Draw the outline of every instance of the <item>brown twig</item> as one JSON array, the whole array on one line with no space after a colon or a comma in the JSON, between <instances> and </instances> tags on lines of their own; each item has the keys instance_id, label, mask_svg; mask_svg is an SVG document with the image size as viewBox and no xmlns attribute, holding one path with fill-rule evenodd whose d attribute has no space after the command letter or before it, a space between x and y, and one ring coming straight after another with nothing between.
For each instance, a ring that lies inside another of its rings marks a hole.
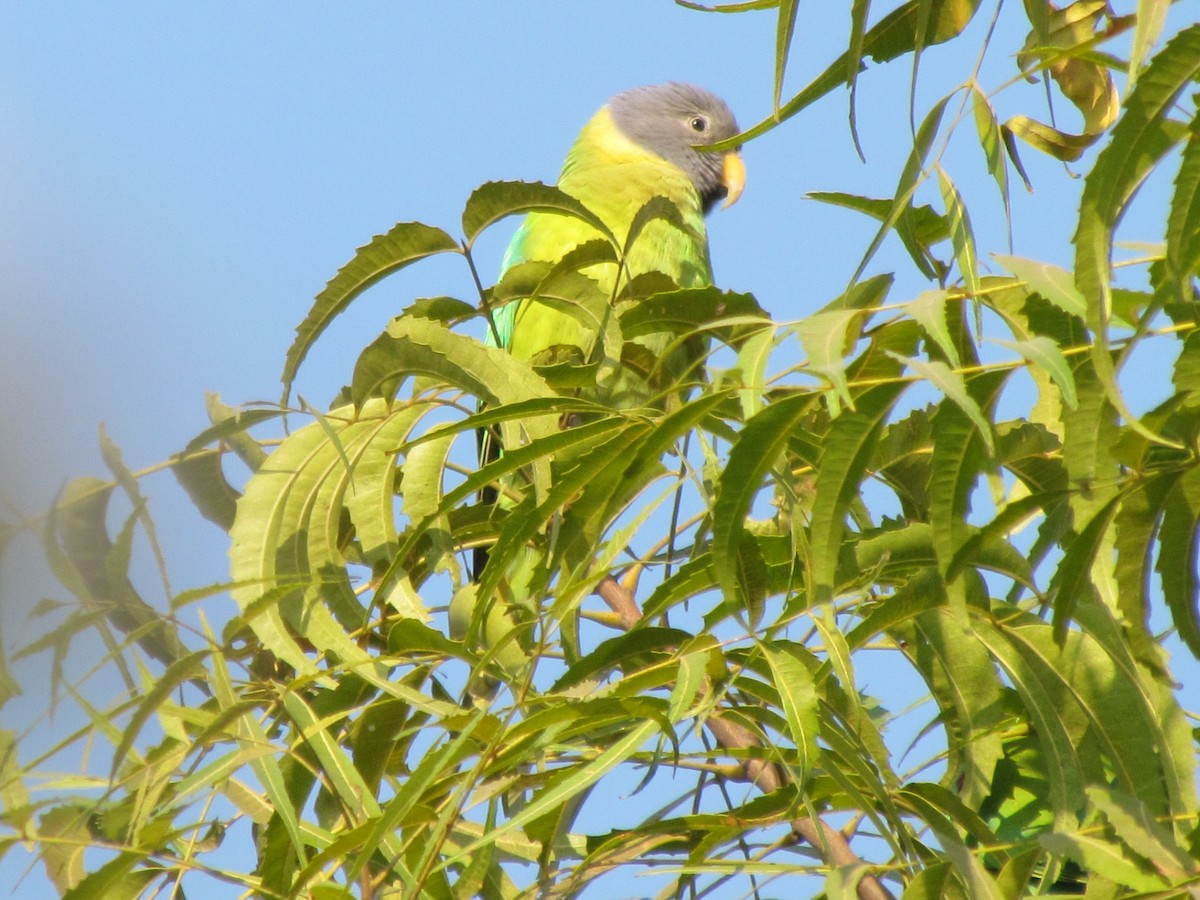
<instances>
[{"instance_id":1,"label":"brown twig","mask_svg":"<svg viewBox=\"0 0 1200 900\"><path fill-rule=\"evenodd\" d=\"M853 850L845 834L827 824L817 816L803 816L792 821L792 832L818 851L829 865L845 866L865 863ZM598 584L595 591L616 615L622 628L627 631L643 618L632 590L609 574ZM712 715L705 721L706 726L721 747L732 750L741 750L762 746L754 732L737 722L719 715ZM747 758L741 764L742 780L752 783L766 794L778 789L786 783L786 773L777 765L760 758ZM873 873L862 876L857 886L859 900L894 900L894 896Z\"/></svg>"}]
</instances>

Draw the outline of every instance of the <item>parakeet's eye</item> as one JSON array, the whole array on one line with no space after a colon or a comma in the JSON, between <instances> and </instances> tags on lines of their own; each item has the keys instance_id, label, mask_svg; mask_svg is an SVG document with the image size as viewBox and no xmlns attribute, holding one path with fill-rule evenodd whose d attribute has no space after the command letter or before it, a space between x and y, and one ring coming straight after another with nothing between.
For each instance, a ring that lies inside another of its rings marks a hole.
<instances>
[{"instance_id":1,"label":"parakeet's eye","mask_svg":"<svg viewBox=\"0 0 1200 900\"><path fill-rule=\"evenodd\" d=\"M696 132L701 133L707 130L708 124L707 119L702 116L696 116L690 119L690 127Z\"/></svg>"}]
</instances>

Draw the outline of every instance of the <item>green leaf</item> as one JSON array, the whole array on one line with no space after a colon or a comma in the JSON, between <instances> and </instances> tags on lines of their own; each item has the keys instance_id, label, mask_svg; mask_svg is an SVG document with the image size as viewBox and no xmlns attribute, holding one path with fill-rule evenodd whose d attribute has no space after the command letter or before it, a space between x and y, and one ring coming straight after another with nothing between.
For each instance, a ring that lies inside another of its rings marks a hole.
<instances>
[{"instance_id":1,"label":"green leaf","mask_svg":"<svg viewBox=\"0 0 1200 900\"><path fill-rule=\"evenodd\" d=\"M1169 829L1163 827L1145 805L1136 798L1102 785L1090 785L1086 790L1088 798L1104 815L1120 839L1138 855L1154 864L1158 871L1175 881L1181 880L1196 869L1196 861L1175 840Z\"/></svg>"},{"instance_id":2,"label":"green leaf","mask_svg":"<svg viewBox=\"0 0 1200 900\"><path fill-rule=\"evenodd\" d=\"M833 421L823 441L816 479L810 530L811 571L816 592L816 603L831 600L835 586L838 557L846 525L845 516L851 504L857 496L862 479L880 433L893 406L908 385L903 380L871 387L856 396L854 410L844 412ZM732 455L726 475L732 470Z\"/></svg>"},{"instance_id":3,"label":"green leaf","mask_svg":"<svg viewBox=\"0 0 1200 900\"><path fill-rule=\"evenodd\" d=\"M1062 457L1073 493L1070 501L1077 528L1081 528L1114 494L1120 481L1120 467L1113 454L1120 433L1115 412L1089 358L1081 358L1076 363L1073 371L1077 394L1077 406L1062 413L1063 436Z\"/></svg>"},{"instance_id":4,"label":"green leaf","mask_svg":"<svg viewBox=\"0 0 1200 900\"><path fill-rule=\"evenodd\" d=\"M975 425L989 455L995 455L995 441L991 423L984 415L977 402L967 391L966 383L962 376L944 363L936 360L928 361L913 357L907 357L893 353L894 357L911 369L917 375L931 384L957 405Z\"/></svg>"},{"instance_id":5,"label":"green leaf","mask_svg":"<svg viewBox=\"0 0 1200 900\"><path fill-rule=\"evenodd\" d=\"M314 661L296 642L298 635L322 653L334 654L342 664L365 663L370 657L347 632L361 628L365 611L350 585L342 546L344 500L353 483L358 461L371 451L394 452L401 439L393 430L403 433L411 424L410 416L390 413L382 400L369 402L358 415L347 405L325 415L326 427L314 422L288 436L246 487L231 534L231 574L237 585L231 592L249 625L267 648L302 674L316 674ZM326 428L335 429L337 441L331 440Z\"/></svg>"},{"instance_id":6,"label":"green leaf","mask_svg":"<svg viewBox=\"0 0 1200 900\"><path fill-rule=\"evenodd\" d=\"M891 207L882 224L859 263L851 280L857 282L881 245L888 232L897 226L905 212L910 208L913 196L925 177L925 161L940 128L941 120L951 95L947 95L935 104L926 115L915 136L912 149L904 165L891 202Z\"/></svg>"},{"instance_id":7,"label":"green leaf","mask_svg":"<svg viewBox=\"0 0 1200 900\"><path fill-rule=\"evenodd\" d=\"M1172 196L1166 231L1167 245L1161 267L1162 275L1156 279L1155 290L1156 299L1161 303L1176 303L1191 304L1194 300L1194 280L1200 272L1200 115L1193 117L1189 127L1188 139L1184 146ZM1152 270L1152 277L1157 273Z\"/></svg>"},{"instance_id":8,"label":"green leaf","mask_svg":"<svg viewBox=\"0 0 1200 900\"><path fill-rule=\"evenodd\" d=\"M203 517L227 532L232 526L236 513L236 503L241 494L230 485L225 476L222 464L223 454L218 450L202 450L178 455L170 469Z\"/></svg>"},{"instance_id":9,"label":"green leaf","mask_svg":"<svg viewBox=\"0 0 1200 900\"><path fill-rule=\"evenodd\" d=\"M773 101L774 108L777 113L780 108L784 78L790 47L794 32L798 9L797 0L779 0L776 31L775 62L775 71Z\"/></svg>"},{"instance_id":10,"label":"green leaf","mask_svg":"<svg viewBox=\"0 0 1200 900\"><path fill-rule=\"evenodd\" d=\"M942 290L922 292L917 298L903 305L904 311L918 322L927 335L932 338L945 355L950 365L956 368L962 365L957 344L950 332L947 322L947 306L949 302L962 303L962 298L952 297L948 291Z\"/></svg>"},{"instance_id":11,"label":"green leaf","mask_svg":"<svg viewBox=\"0 0 1200 900\"><path fill-rule=\"evenodd\" d=\"M965 802L976 806L990 793L996 762L1004 756L999 729L1006 715L1002 701L1002 683L984 645L972 639L974 624L964 606L950 606L934 572L927 568L909 582L877 612L873 612L851 636L856 647L876 630L885 629L891 637L906 642L906 654L928 686L940 712L939 719L946 731L949 775Z\"/></svg>"},{"instance_id":12,"label":"green leaf","mask_svg":"<svg viewBox=\"0 0 1200 900\"><path fill-rule=\"evenodd\" d=\"M1090 601L1094 594L1092 568L1102 548L1107 546L1106 540L1110 526L1121 507L1122 495L1117 495L1102 507L1070 544L1051 580L1050 590L1054 600L1053 622L1056 640L1064 640L1076 605Z\"/></svg>"},{"instance_id":13,"label":"green leaf","mask_svg":"<svg viewBox=\"0 0 1200 900\"><path fill-rule=\"evenodd\" d=\"M805 651L797 645L780 642L764 642L759 645L771 669L774 685L778 691L790 734L797 750L794 783L802 790L818 758L820 750L816 740L819 733L818 698L810 668L792 654Z\"/></svg>"},{"instance_id":14,"label":"green leaf","mask_svg":"<svg viewBox=\"0 0 1200 900\"><path fill-rule=\"evenodd\" d=\"M1087 304L1081 291L1076 287L1071 273L1056 266L1017 257L995 254L993 258L1021 281L1032 291L1037 293L1063 311L1081 319L1087 319Z\"/></svg>"},{"instance_id":15,"label":"green leaf","mask_svg":"<svg viewBox=\"0 0 1200 900\"><path fill-rule=\"evenodd\" d=\"M980 286L974 234L966 207L957 188L941 166L937 166L937 172L956 260L968 295L974 296L979 293Z\"/></svg>"},{"instance_id":16,"label":"green leaf","mask_svg":"<svg viewBox=\"0 0 1200 900\"><path fill-rule=\"evenodd\" d=\"M1100 133L1074 135L1040 122L1024 115L1016 115L1005 121L1004 128L1007 133L1017 136L1036 149L1063 162L1073 162L1082 157L1083 153L1099 139Z\"/></svg>"},{"instance_id":17,"label":"green leaf","mask_svg":"<svg viewBox=\"0 0 1200 900\"><path fill-rule=\"evenodd\" d=\"M886 62L914 51L917 46L928 47L948 41L962 32L973 17L979 5L978 0L909 0L888 14L867 32L862 41L862 54L878 62ZM713 145L714 149L729 149L743 144L775 128L830 92L847 83L851 54L843 53L786 104L777 107L772 115L736 136ZM924 32L918 32L918 23L923 20L925 24ZM745 8L759 8L748 4ZM769 5L776 6L777 0ZM689 3L694 8L702 8Z\"/></svg>"},{"instance_id":18,"label":"green leaf","mask_svg":"<svg viewBox=\"0 0 1200 900\"><path fill-rule=\"evenodd\" d=\"M1156 891L1167 887L1166 881L1147 871L1127 857L1121 846L1113 842L1082 833L1055 833L1041 835L1038 840L1041 846L1049 852L1066 856L1076 861L1085 869L1113 882L1140 891Z\"/></svg>"},{"instance_id":19,"label":"green leaf","mask_svg":"<svg viewBox=\"0 0 1200 900\"><path fill-rule=\"evenodd\" d=\"M579 201L556 187L537 182L498 181L486 183L473 192L463 211L462 224L468 247L472 245L479 234L487 227L508 216L535 211L561 214L576 218L590 225L616 248L620 244L601 219L589 210Z\"/></svg>"},{"instance_id":20,"label":"green leaf","mask_svg":"<svg viewBox=\"0 0 1200 900\"><path fill-rule=\"evenodd\" d=\"M1082 295L1088 299L1087 323L1094 336L1091 355L1098 377L1115 409L1142 436L1154 442L1175 446L1174 442L1153 433L1141 423L1125 403L1116 379L1116 369L1109 351L1108 329L1112 305L1111 264L1113 233L1142 182L1180 137L1178 129L1170 125L1168 118L1180 93L1200 75L1200 25L1193 25L1178 33L1145 69L1112 132L1112 138L1085 179L1076 234L1075 282Z\"/></svg>"},{"instance_id":21,"label":"green leaf","mask_svg":"<svg viewBox=\"0 0 1200 900\"><path fill-rule=\"evenodd\" d=\"M1006 228L1010 238L1010 245L1012 231L1010 197L1007 168L1002 133L995 113L988 98L976 83L972 88L973 108L974 118L981 147L984 152L988 171L997 185L1005 213Z\"/></svg>"},{"instance_id":22,"label":"green leaf","mask_svg":"<svg viewBox=\"0 0 1200 900\"><path fill-rule=\"evenodd\" d=\"M306 318L296 329L296 337L288 351L281 380L285 386L281 405L286 405L296 373L309 350L335 317L345 310L355 298L369 287L388 275L412 263L431 255L459 250L455 240L440 229L417 222L398 223L386 234L377 236L356 251L355 256L343 267L317 296Z\"/></svg>"},{"instance_id":23,"label":"green leaf","mask_svg":"<svg viewBox=\"0 0 1200 900\"><path fill-rule=\"evenodd\" d=\"M1125 89L1126 95L1135 88L1137 79L1153 46L1158 40L1166 21L1169 5L1153 0L1139 0L1135 17L1134 36L1129 58L1128 73Z\"/></svg>"},{"instance_id":24,"label":"green leaf","mask_svg":"<svg viewBox=\"0 0 1200 900\"><path fill-rule=\"evenodd\" d=\"M540 397L550 397L556 395L527 363L518 360L505 351L484 345L473 339L453 332L440 323L426 319L395 318L388 326L385 332L363 351L356 364L351 387L353 400L358 407L398 380L416 375L423 375L457 387L493 405Z\"/></svg>"},{"instance_id":25,"label":"green leaf","mask_svg":"<svg viewBox=\"0 0 1200 900\"><path fill-rule=\"evenodd\" d=\"M906 804L913 807L934 833L966 889L967 895L974 900L1002 900L996 884L977 857L967 846L940 809L919 792L905 789L902 796Z\"/></svg>"},{"instance_id":26,"label":"green leaf","mask_svg":"<svg viewBox=\"0 0 1200 900\"><path fill-rule=\"evenodd\" d=\"M992 411L1008 377L1008 372L995 371L978 374L969 383L961 382L961 396L969 401L970 409L952 396L953 406L942 402L932 421L934 440L929 482L930 516L940 572L947 577L955 556L969 538L968 517L970 510L970 498L978 477L995 453L995 447L989 440L992 425L982 410Z\"/></svg>"},{"instance_id":27,"label":"green leaf","mask_svg":"<svg viewBox=\"0 0 1200 900\"><path fill-rule=\"evenodd\" d=\"M114 544L108 535L106 519L113 485L94 478L73 479L63 490L53 513L46 523L57 533L69 572L60 565L54 572L80 599L85 609L103 611L109 622L123 633L133 638L144 651L167 666L186 653L172 624L141 597L128 577L129 553L132 531L127 528L119 542Z\"/></svg>"},{"instance_id":28,"label":"green leaf","mask_svg":"<svg viewBox=\"0 0 1200 900\"><path fill-rule=\"evenodd\" d=\"M684 333L718 325L724 320L740 319L761 320L763 325L771 320L752 295L721 290L714 287L670 290L642 298L621 307L620 318L621 332L627 339L666 331ZM740 323L740 330L745 331L752 327L747 323Z\"/></svg>"},{"instance_id":29,"label":"green leaf","mask_svg":"<svg viewBox=\"0 0 1200 900\"><path fill-rule=\"evenodd\" d=\"M628 760L661 726L654 720L643 720L632 725L624 735L617 739L606 742L605 749L591 760L556 771L545 788L529 803L485 840L489 842L514 831L590 788L610 771ZM470 845L448 862L467 857L485 841L480 840Z\"/></svg>"},{"instance_id":30,"label":"green leaf","mask_svg":"<svg viewBox=\"0 0 1200 900\"><path fill-rule=\"evenodd\" d=\"M811 412L812 398L803 394L774 402L750 418L730 449L728 461L718 481L713 509L713 540L711 550L720 585L727 601L739 605L741 593L736 580L738 554L745 531L744 522L768 472L774 467L787 445L791 432Z\"/></svg>"},{"instance_id":31,"label":"green leaf","mask_svg":"<svg viewBox=\"0 0 1200 900\"><path fill-rule=\"evenodd\" d=\"M894 222L896 233L914 263L927 278L940 279L944 271L944 266L933 254L930 247L951 237L948 219L934 211L929 205L915 206L909 201ZM859 211L880 222L887 222L894 205L892 200L871 198L839 192L808 192L807 198Z\"/></svg>"},{"instance_id":32,"label":"green leaf","mask_svg":"<svg viewBox=\"0 0 1200 900\"><path fill-rule=\"evenodd\" d=\"M827 396L831 415L837 415L843 403L853 409L853 402L846 376L846 365L845 356L853 350L865 317L862 311L854 309L841 309L817 313L802 320L795 326L796 332L808 356L808 370L825 379L833 387L833 393Z\"/></svg>"},{"instance_id":33,"label":"green leaf","mask_svg":"<svg viewBox=\"0 0 1200 900\"><path fill-rule=\"evenodd\" d=\"M1028 624L1018 632L1012 628L1013 614L1002 611L994 624L989 618L973 616L971 631L1003 669L1021 699L1045 761L1048 792L1047 799L1057 827L1074 827L1077 823L1078 806L1085 781L1084 770L1076 750L1077 738L1082 732L1074 709L1064 702L1061 680L1052 673L1056 660L1047 657L1045 650L1024 639L1023 631L1045 632L1050 629L1042 623Z\"/></svg>"},{"instance_id":34,"label":"green leaf","mask_svg":"<svg viewBox=\"0 0 1200 900\"><path fill-rule=\"evenodd\" d=\"M1164 597L1180 637L1195 657L1200 658L1200 587L1197 574L1200 569L1200 553L1197 540L1200 535L1200 469L1191 468L1176 482L1176 489L1168 493L1158 538L1159 549L1156 567L1159 573Z\"/></svg>"},{"instance_id":35,"label":"green leaf","mask_svg":"<svg viewBox=\"0 0 1200 900\"><path fill-rule=\"evenodd\" d=\"M71 889L62 894L63 900L138 900L152 882L162 876L163 872L155 868L137 868L148 863L145 852L128 851L120 854L91 873Z\"/></svg>"},{"instance_id":36,"label":"green leaf","mask_svg":"<svg viewBox=\"0 0 1200 900\"><path fill-rule=\"evenodd\" d=\"M1037 336L1018 342L992 338L992 342L1017 352L1030 363L1040 368L1052 378L1062 393L1064 403L1070 408L1074 408L1078 402L1074 379L1071 369L1058 343L1046 336Z\"/></svg>"},{"instance_id":37,"label":"green leaf","mask_svg":"<svg viewBox=\"0 0 1200 900\"><path fill-rule=\"evenodd\" d=\"M184 453L190 453L216 442L227 444L251 471L256 471L265 459L266 454L259 442L246 433L250 428L259 423L283 417L288 410L281 408L233 408L222 403L219 396L212 392L206 392L206 413L213 425L188 442Z\"/></svg>"}]
</instances>

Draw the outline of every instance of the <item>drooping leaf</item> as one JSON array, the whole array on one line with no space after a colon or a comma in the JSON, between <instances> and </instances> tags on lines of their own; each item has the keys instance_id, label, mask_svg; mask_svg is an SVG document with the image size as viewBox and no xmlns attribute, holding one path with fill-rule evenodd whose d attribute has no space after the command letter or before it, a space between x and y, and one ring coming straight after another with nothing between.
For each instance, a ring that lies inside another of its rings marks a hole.
<instances>
[{"instance_id":1,"label":"drooping leaf","mask_svg":"<svg viewBox=\"0 0 1200 900\"><path fill-rule=\"evenodd\" d=\"M855 397L855 410L842 412L832 423L823 443L815 485L815 495L810 528L812 561L811 570L818 603L832 599L838 557L845 526L845 515L855 497L878 436L892 407L907 386L904 382L896 381L869 388Z\"/></svg>"},{"instance_id":2,"label":"drooping leaf","mask_svg":"<svg viewBox=\"0 0 1200 900\"><path fill-rule=\"evenodd\" d=\"M1200 274L1200 115L1195 115L1190 123L1188 138L1184 146L1176 178L1166 230L1167 244L1161 268L1162 276L1155 279L1155 295L1158 302L1192 304L1195 297L1195 280ZM1158 273L1152 269L1152 277Z\"/></svg>"},{"instance_id":3,"label":"drooping leaf","mask_svg":"<svg viewBox=\"0 0 1200 900\"><path fill-rule=\"evenodd\" d=\"M1112 309L1111 258L1113 233L1145 177L1182 136L1168 117L1179 94L1200 74L1200 25L1194 25L1178 33L1145 69L1113 130L1111 140L1085 178L1078 225L1075 235L1075 282L1081 294L1088 300L1087 323L1093 334L1092 359L1098 376L1116 410L1143 436L1155 442L1174 443L1150 432L1128 407L1116 380L1116 369L1109 351L1108 327Z\"/></svg>"},{"instance_id":4,"label":"drooping leaf","mask_svg":"<svg viewBox=\"0 0 1200 900\"><path fill-rule=\"evenodd\" d=\"M1196 657L1200 659L1200 582L1197 574L1200 564L1198 541L1200 534L1200 469L1192 468L1182 475L1171 492L1167 496L1158 538L1159 549L1156 566L1161 579L1163 595L1181 639Z\"/></svg>"},{"instance_id":5,"label":"drooping leaf","mask_svg":"<svg viewBox=\"0 0 1200 900\"><path fill-rule=\"evenodd\" d=\"M956 186L940 165L937 170L939 183L945 207L954 252L967 293L972 296L979 293L979 276L974 234L966 206Z\"/></svg>"},{"instance_id":6,"label":"drooping leaf","mask_svg":"<svg viewBox=\"0 0 1200 900\"><path fill-rule=\"evenodd\" d=\"M713 509L713 541L711 550L720 585L728 602L737 603L740 594L735 575L737 571L737 555L745 529L744 522L768 472L774 467L786 447L791 432L810 411L813 399L803 394L772 403L750 419L730 449L728 461L718 482Z\"/></svg>"},{"instance_id":7,"label":"drooping leaf","mask_svg":"<svg viewBox=\"0 0 1200 900\"><path fill-rule=\"evenodd\" d=\"M998 120L987 96L975 85L972 89L972 105L976 127L981 147L984 152L988 171L997 185L1005 213L1005 221L1011 247L1012 229L1008 173L1002 134Z\"/></svg>"},{"instance_id":8,"label":"drooping leaf","mask_svg":"<svg viewBox=\"0 0 1200 900\"><path fill-rule=\"evenodd\" d=\"M862 55L882 64L914 51L920 40L922 47L934 46L954 38L966 28L978 8L978 0L907 0L869 29L862 39ZM773 114L735 137L713 146L718 149L726 149L743 144L775 128L835 89L848 82L849 53L843 53L788 102L777 108ZM918 35L918 22L923 19L926 24L923 34Z\"/></svg>"}]
</instances>

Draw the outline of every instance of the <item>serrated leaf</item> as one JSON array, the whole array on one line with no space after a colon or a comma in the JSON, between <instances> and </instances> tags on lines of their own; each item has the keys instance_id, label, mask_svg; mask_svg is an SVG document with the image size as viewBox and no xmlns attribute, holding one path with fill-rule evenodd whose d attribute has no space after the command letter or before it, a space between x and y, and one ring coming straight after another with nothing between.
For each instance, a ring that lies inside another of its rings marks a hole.
<instances>
[{"instance_id":1,"label":"serrated leaf","mask_svg":"<svg viewBox=\"0 0 1200 900\"><path fill-rule=\"evenodd\" d=\"M1006 227L1011 245L1011 209L1007 167L1002 132L997 118L988 98L977 85L972 85L972 103L974 118L981 147L984 152L988 171L997 185L1004 210Z\"/></svg>"},{"instance_id":2,"label":"serrated leaf","mask_svg":"<svg viewBox=\"0 0 1200 900\"><path fill-rule=\"evenodd\" d=\"M1194 280L1200 273L1200 116L1194 116L1190 122L1188 139L1184 146L1175 180L1166 231L1167 244L1161 267L1162 276L1158 277L1157 267L1152 268L1152 278L1155 283L1155 294L1159 302L1191 304L1194 300Z\"/></svg>"},{"instance_id":3,"label":"serrated leaf","mask_svg":"<svg viewBox=\"0 0 1200 900\"><path fill-rule=\"evenodd\" d=\"M138 705L123 731L120 741L114 751L111 765L110 778L115 778L119 768L127 762L127 758L142 728L149 719L158 712L160 707L181 685L205 671L204 660L211 654L207 649L191 653L173 662L155 681L152 687L140 697Z\"/></svg>"},{"instance_id":4,"label":"serrated leaf","mask_svg":"<svg viewBox=\"0 0 1200 900\"><path fill-rule=\"evenodd\" d=\"M768 406L749 419L730 449L728 461L718 481L713 509L713 540L711 550L719 582L727 602L739 603L740 592L736 581L737 557L745 529L744 523L754 499L761 489L763 480L786 448L791 431L811 412L812 398L800 395L778 401Z\"/></svg>"},{"instance_id":5,"label":"serrated leaf","mask_svg":"<svg viewBox=\"0 0 1200 900\"><path fill-rule=\"evenodd\" d=\"M1176 447L1177 443L1151 432L1126 405L1116 378L1116 369L1109 351L1108 329L1112 306L1111 263L1113 232L1143 181L1182 136L1168 118L1180 93L1200 74L1200 25L1193 25L1178 33L1146 68L1129 98L1108 146L1102 150L1084 182L1078 226L1075 233L1075 282L1082 295L1088 299L1087 323L1093 334L1092 359L1098 376L1115 408L1134 430L1150 441Z\"/></svg>"},{"instance_id":6,"label":"serrated leaf","mask_svg":"<svg viewBox=\"0 0 1200 900\"><path fill-rule=\"evenodd\" d=\"M1070 408L1074 408L1078 402L1074 379L1071 369L1058 343L1046 336L1037 336L1021 341L1011 341L993 338L992 342L1015 351L1030 363L1039 367L1053 379L1062 393L1064 403Z\"/></svg>"},{"instance_id":7,"label":"serrated leaf","mask_svg":"<svg viewBox=\"0 0 1200 900\"><path fill-rule=\"evenodd\" d=\"M1054 833L1040 836L1038 840L1040 845L1049 852L1064 855L1074 860L1087 871L1092 872L1112 882L1141 891L1158 891L1168 886L1163 879L1144 870L1136 863L1128 858L1118 844L1082 833Z\"/></svg>"},{"instance_id":8,"label":"serrated leaf","mask_svg":"<svg viewBox=\"0 0 1200 900\"><path fill-rule=\"evenodd\" d=\"M1128 74L1125 89L1127 94L1135 88L1137 80L1153 45L1157 42L1166 21L1169 5L1158 0L1139 0L1136 13L1133 42L1130 51Z\"/></svg>"},{"instance_id":9,"label":"serrated leaf","mask_svg":"<svg viewBox=\"0 0 1200 900\"><path fill-rule=\"evenodd\" d=\"M580 201L556 187L537 182L496 181L487 183L476 189L468 200L462 215L462 225L468 246L472 245L479 233L492 224L508 216L535 211L564 214L582 220L590 225L615 247L619 245L612 233L600 218L585 207Z\"/></svg>"},{"instance_id":10,"label":"serrated leaf","mask_svg":"<svg viewBox=\"0 0 1200 900\"><path fill-rule=\"evenodd\" d=\"M989 455L995 455L995 441L991 423L983 414L977 402L969 395L963 377L944 363L936 360L923 360L919 358L907 357L889 351L898 361L902 362L916 374L936 388L961 408L966 415L975 425Z\"/></svg>"},{"instance_id":11,"label":"serrated leaf","mask_svg":"<svg viewBox=\"0 0 1200 900\"><path fill-rule=\"evenodd\" d=\"M771 669L775 687L778 691L790 734L797 751L795 781L801 791L819 755L817 740L819 730L818 699L815 685L810 669L792 654L798 649L790 645L764 642L759 645Z\"/></svg>"},{"instance_id":12,"label":"serrated leaf","mask_svg":"<svg viewBox=\"0 0 1200 900\"><path fill-rule=\"evenodd\" d=\"M779 0L777 18L775 52L775 70L773 100L774 110L779 111L785 72L797 17L798 7L796 0Z\"/></svg>"},{"instance_id":13,"label":"serrated leaf","mask_svg":"<svg viewBox=\"0 0 1200 900\"><path fill-rule=\"evenodd\" d=\"M1084 772L1076 750L1075 722L1066 720L1074 711L1064 705L1060 680L1052 675L1053 662L1042 655L1001 619L997 624L977 616L972 619L972 632L1002 668L1018 693L1028 714L1047 766L1048 802L1056 823L1062 826L1076 824L1077 808L1084 784ZM1026 627L1048 631L1048 626L1040 623Z\"/></svg>"},{"instance_id":14,"label":"serrated leaf","mask_svg":"<svg viewBox=\"0 0 1200 900\"><path fill-rule=\"evenodd\" d=\"M1200 585L1197 574L1200 569L1198 538L1200 534L1200 469L1190 468L1178 481L1175 489L1168 494L1158 537L1158 556L1156 568L1160 575L1164 598L1180 637L1195 657L1200 658Z\"/></svg>"},{"instance_id":15,"label":"serrated leaf","mask_svg":"<svg viewBox=\"0 0 1200 900\"><path fill-rule=\"evenodd\" d=\"M1197 862L1176 841L1169 829L1163 827L1139 799L1103 785L1089 785L1086 791L1088 798L1104 815L1120 839L1137 854L1150 862L1163 874L1174 881L1183 879L1189 873L1195 873Z\"/></svg>"},{"instance_id":16,"label":"serrated leaf","mask_svg":"<svg viewBox=\"0 0 1200 900\"><path fill-rule=\"evenodd\" d=\"M379 235L357 250L353 258L343 267L317 296L306 318L296 329L296 337L288 351L281 379L284 385L282 405L286 405L296 373L309 350L330 323L363 291L389 274L430 255L459 250L456 241L443 230L417 222L398 223L384 235Z\"/></svg>"},{"instance_id":17,"label":"serrated leaf","mask_svg":"<svg viewBox=\"0 0 1200 900\"><path fill-rule=\"evenodd\" d=\"M845 514L858 493L862 478L886 419L896 401L908 385L901 380L872 387L855 396L855 411L846 411L834 419L823 441L816 479L810 530L811 571L819 603L832 599L839 552L845 528Z\"/></svg>"},{"instance_id":18,"label":"serrated leaf","mask_svg":"<svg viewBox=\"0 0 1200 900\"><path fill-rule=\"evenodd\" d=\"M355 404L361 406L384 385L412 375L424 375L460 388L492 405L556 395L527 363L517 360L505 351L486 346L468 337L452 332L440 323L425 319L396 318L392 320L385 332L363 351L356 364L351 389Z\"/></svg>"},{"instance_id":19,"label":"serrated leaf","mask_svg":"<svg viewBox=\"0 0 1200 900\"><path fill-rule=\"evenodd\" d=\"M647 740L659 729L659 724L651 720L644 720L630 727L628 732L619 738L608 742L602 752L589 761L560 770L547 786L527 805L500 826L496 834L488 837L489 842L504 833L514 831L591 787L608 772L625 762ZM467 856L483 842L477 841L461 851L459 855L451 860Z\"/></svg>"},{"instance_id":20,"label":"serrated leaf","mask_svg":"<svg viewBox=\"0 0 1200 900\"><path fill-rule=\"evenodd\" d=\"M620 314L621 333L627 338L667 331L682 333L700 329L725 319L740 318L761 319L764 323L771 321L753 295L726 291L713 287L678 289L654 294L622 307Z\"/></svg>"},{"instance_id":21,"label":"serrated leaf","mask_svg":"<svg viewBox=\"0 0 1200 900\"><path fill-rule=\"evenodd\" d=\"M917 321L928 336L932 338L945 355L951 366L956 368L962 365L956 342L950 332L947 322L947 304L951 302L958 303L962 302L962 298L952 297L947 290L923 291L917 298L903 305L903 310Z\"/></svg>"},{"instance_id":22,"label":"serrated leaf","mask_svg":"<svg viewBox=\"0 0 1200 900\"><path fill-rule=\"evenodd\" d=\"M374 445L392 451L396 444L388 429L395 421L382 401L373 401L357 416L351 407L341 407L326 415L326 426L337 430L337 447L323 426L313 422L290 435L248 483L231 534L231 578L238 584L231 592L252 629L267 648L302 674L316 674L314 660L301 649L294 636L301 636L321 653L334 653L343 664L364 663L370 658L347 631L360 629L365 612L349 585L345 556L341 550L343 497L351 489L356 461ZM276 591L283 592L270 603L261 602Z\"/></svg>"},{"instance_id":23,"label":"serrated leaf","mask_svg":"<svg viewBox=\"0 0 1200 900\"><path fill-rule=\"evenodd\" d=\"M980 373L972 378L969 388L965 381L961 381L961 394L974 410L975 416L958 400L951 397L953 405L941 404L931 423L934 435L929 481L930 517L940 571L947 577L954 558L970 536L968 521L971 495L979 475L988 465L995 452L994 445L987 439L993 429L982 409L992 410L1008 376L1005 371Z\"/></svg>"},{"instance_id":24,"label":"serrated leaf","mask_svg":"<svg viewBox=\"0 0 1200 900\"><path fill-rule=\"evenodd\" d=\"M847 364L844 358L853 348L859 337L859 330L865 317L861 311L854 309L842 309L817 313L802 320L794 327L808 358L808 369L826 380L834 390L828 398L832 415L837 415L843 403L853 409L853 402L846 375Z\"/></svg>"},{"instance_id":25,"label":"serrated leaf","mask_svg":"<svg viewBox=\"0 0 1200 900\"><path fill-rule=\"evenodd\" d=\"M1059 267L1018 257L994 254L993 258L1029 288L1068 314L1086 319L1087 313L1087 304L1082 294L1075 285L1072 274Z\"/></svg>"}]
</instances>

